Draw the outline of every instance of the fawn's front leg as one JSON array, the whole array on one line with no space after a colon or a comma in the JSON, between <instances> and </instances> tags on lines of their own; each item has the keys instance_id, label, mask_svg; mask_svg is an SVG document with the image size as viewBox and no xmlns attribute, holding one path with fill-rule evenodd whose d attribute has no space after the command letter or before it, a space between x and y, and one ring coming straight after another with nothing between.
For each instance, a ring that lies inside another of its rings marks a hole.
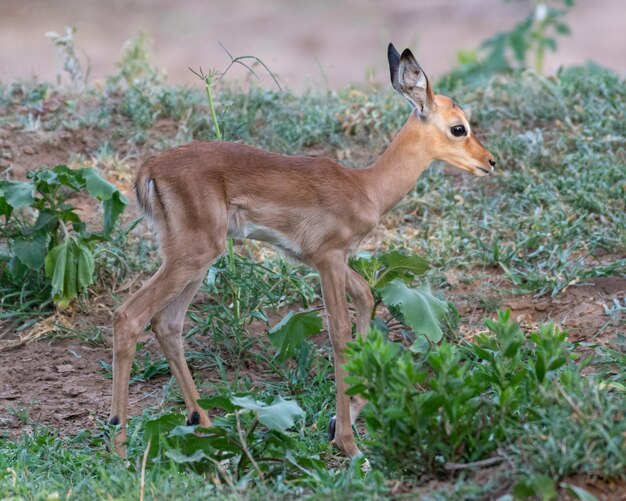
<instances>
[{"instance_id":1,"label":"fawn's front leg","mask_svg":"<svg viewBox=\"0 0 626 501\"><path fill-rule=\"evenodd\" d=\"M355 457L361 454L354 440L350 411L350 399L346 393L347 387L345 380L348 372L342 367L346 363L344 352L346 345L351 339L351 325L346 297L346 279L347 267L345 255L338 253L321 261L317 266L321 278L323 298L327 315L329 332L333 349L335 374L336 394L336 415L334 441L340 450L350 457Z\"/></svg>"}]
</instances>

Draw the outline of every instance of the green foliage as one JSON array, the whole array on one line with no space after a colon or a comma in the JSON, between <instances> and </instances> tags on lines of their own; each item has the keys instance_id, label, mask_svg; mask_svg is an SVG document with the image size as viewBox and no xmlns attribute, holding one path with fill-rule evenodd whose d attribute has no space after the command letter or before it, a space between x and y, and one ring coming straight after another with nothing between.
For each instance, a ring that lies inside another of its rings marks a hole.
<instances>
[{"instance_id":1,"label":"green foliage","mask_svg":"<svg viewBox=\"0 0 626 501\"><path fill-rule=\"evenodd\" d=\"M558 8L550 6L546 0L535 0L532 4L532 8L527 17L518 23L509 32L501 32L486 40L481 44L478 51L460 52L459 57L459 66L443 79L449 84L456 80L475 83L483 83L496 73L508 73L533 67L540 73L543 73L546 50L557 51L557 36L570 35L570 29L563 19L574 3L574 0L555 0L564 7Z\"/></svg>"},{"instance_id":2,"label":"green foliage","mask_svg":"<svg viewBox=\"0 0 626 501\"><path fill-rule=\"evenodd\" d=\"M109 84L117 84L122 81L130 88L144 85L148 82L157 82L159 78L159 74L153 63L151 48L154 42L145 33L141 32L137 35L124 43L120 60L116 63L117 73L108 79Z\"/></svg>"},{"instance_id":3,"label":"green foliage","mask_svg":"<svg viewBox=\"0 0 626 501\"><path fill-rule=\"evenodd\" d=\"M500 313L497 321L486 321L488 331L458 346L445 342L426 353L414 353L386 340L382 334L375 331L365 340L358 340L348 348L348 362L350 393L363 395L369 402L363 413L369 432L370 460L387 471L404 473L443 472L450 463L478 461L497 454L524 454L524 463L537 462L537 468L549 468L566 465L555 474L563 476L591 470L614 475L626 462L626 438L622 434L626 427L620 414L608 414L622 404L621 397L600 389L596 382L584 379L578 366L571 362L576 356L564 333L552 324L542 326L527 338L506 313ZM545 464L549 442L539 447L539 432L549 423L563 427L548 434L554 442L549 464ZM590 421L592 432L581 434L566 424L584 417ZM589 465L590 458L584 453L599 442L606 453L602 459ZM556 444L578 440L578 446L571 450L575 457L564 460L564 452ZM596 431L601 421L602 431Z\"/></svg>"},{"instance_id":4,"label":"green foliage","mask_svg":"<svg viewBox=\"0 0 626 501\"><path fill-rule=\"evenodd\" d=\"M404 323L410 327L417 335L423 335L433 342L439 342L444 335L440 325L440 321L448 311L448 303L433 296L429 285L410 288L398 279L386 284L381 291L382 300L387 305L397 307L402 316Z\"/></svg>"},{"instance_id":5,"label":"green foliage","mask_svg":"<svg viewBox=\"0 0 626 501\"><path fill-rule=\"evenodd\" d=\"M163 357L158 357L153 359L147 350L143 355L139 355L134 358L131 365L130 378L130 384L137 382L145 382L157 376L170 373L170 369L167 360ZM99 360L99 364L104 373L104 377L108 379L112 379L113 369L112 364L104 360ZM185 352L185 358L187 362L191 362L194 358L192 352ZM142 343L137 343L136 347L137 353L146 346Z\"/></svg>"},{"instance_id":6,"label":"green foliage","mask_svg":"<svg viewBox=\"0 0 626 501\"><path fill-rule=\"evenodd\" d=\"M171 461L176 465L190 467L199 470L207 469L227 483L238 482L256 477L262 480L277 476L291 476L323 467L323 463L317 459L297 455L295 441L286 431L295 425L295 420L304 416L302 409L293 400L286 400L279 396L269 405L250 396L229 398L221 397L201 400L200 404L211 409L219 408L228 413L224 416L215 418L212 428L184 425L184 416L177 414L167 414L145 423L145 441L150 445L148 456L150 465Z\"/></svg>"},{"instance_id":7,"label":"green foliage","mask_svg":"<svg viewBox=\"0 0 626 501\"><path fill-rule=\"evenodd\" d=\"M126 197L113 185L100 177L95 169L88 168L72 170L64 165L28 173L30 182L0 180L0 217L4 217L5 223L0 230L0 236L8 242L8 248L2 251L0 259L3 287L23 288L27 286L37 293L48 290L53 300L61 307L65 307L93 282L95 266L94 249L95 242L108 239L119 216L127 204ZM83 192L101 202L103 211L102 230L88 232L86 223L80 219L76 207L68 203L68 199Z\"/></svg>"},{"instance_id":8,"label":"green foliage","mask_svg":"<svg viewBox=\"0 0 626 501\"><path fill-rule=\"evenodd\" d=\"M414 288L409 286L417 277L425 274L430 268L429 264L422 258L416 255L410 255L394 250L374 256L364 254L350 260L350 266L368 281L377 303L382 302L389 307L395 318L397 317L419 337L417 343L426 342L424 336L431 342L439 342L443 336L442 326L445 322L447 314L452 313L449 303L434 296L428 283Z\"/></svg>"},{"instance_id":9,"label":"green foliage","mask_svg":"<svg viewBox=\"0 0 626 501\"><path fill-rule=\"evenodd\" d=\"M280 362L292 356L297 352L305 349L305 343L308 338L319 333L323 329L322 320L317 311L307 311L295 313L291 310L280 322L270 329L268 333L271 342L278 350L277 357Z\"/></svg>"},{"instance_id":10,"label":"green foliage","mask_svg":"<svg viewBox=\"0 0 626 501\"><path fill-rule=\"evenodd\" d=\"M429 264L422 258L416 255L408 255L396 250L395 250L374 256L362 254L357 257L350 260L350 266L367 280L373 290L379 291L389 282L393 280L400 280L405 283L413 281L415 277L424 275L430 268Z\"/></svg>"},{"instance_id":11,"label":"green foliage","mask_svg":"<svg viewBox=\"0 0 626 501\"><path fill-rule=\"evenodd\" d=\"M549 501L558 497L554 480L546 475L533 475L533 476L520 479L513 488L513 493L517 499L527 499L529 498L538 499L542 501Z\"/></svg>"},{"instance_id":12,"label":"green foliage","mask_svg":"<svg viewBox=\"0 0 626 501\"><path fill-rule=\"evenodd\" d=\"M314 289L298 270L281 260L270 260L260 263L235 253L229 253L218 260L210 269L203 290L216 299L192 309L190 315L195 324L189 333L190 336L196 333L211 333L215 341L215 348L221 352L237 359L249 350L259 340L249 334L249 326L256 320L268 325L267 309L275 309L294 302L301 302L305 307L315 298Z\"/></svg>"},{"instance_id":13,"label":"green foliage","mask_svg":"<svg viewBox=\"0 0 626 501\"><path fill-rule=\"evenodd\" d=\"M234 405L243 409L254 411L259 422L272 430L276 430L282 432L294 426L296 417L300 416L304 416L304 412L300 408L294 400L284 400L281 396L277 396L273 403L269 405L256 400L249 396L245 397L232 397L231 401Z\"/></svg>"}]
</instances>

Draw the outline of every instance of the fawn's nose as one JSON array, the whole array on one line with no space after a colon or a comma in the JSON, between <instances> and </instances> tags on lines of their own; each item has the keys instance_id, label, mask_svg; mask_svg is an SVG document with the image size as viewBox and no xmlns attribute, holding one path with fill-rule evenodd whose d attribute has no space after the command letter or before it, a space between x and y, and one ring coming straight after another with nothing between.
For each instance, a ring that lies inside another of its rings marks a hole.
<instances>
[{"instance_id":1,"label":"fawn's nose","mask_svg":"<svg viewBox=\"0 0 626 501\"><path fill-rule=\"evenodd\" d=\"M492 167L495 167L496 163L497 162L493 159L490 159L489 162Z\"/></svg>"}]
</instances>

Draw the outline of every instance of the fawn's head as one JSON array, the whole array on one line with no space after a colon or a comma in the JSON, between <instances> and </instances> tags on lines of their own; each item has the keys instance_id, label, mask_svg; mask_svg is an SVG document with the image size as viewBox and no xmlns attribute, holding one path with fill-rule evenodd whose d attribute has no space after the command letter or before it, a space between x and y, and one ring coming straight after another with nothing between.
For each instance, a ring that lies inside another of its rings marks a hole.
<instances>
[{"instance_id":1,"label":"fawn's head","mask_svg":"<svg viewBox=\"0 0 626 501\"><path fill-rule=\"evenodd\" d=\"M483 176L491 173L495 164L494 157L478 140L472 132L468 119L464 112L453 100L446 96L434 94L425 74L409 49L405 49L401 56L393 45L389 43L388 56L392 85L396 91L410 102L420 123L420 132L427 135L428 143L434 159L445 161L477 176Z\"/></svg>"}]
</instances>

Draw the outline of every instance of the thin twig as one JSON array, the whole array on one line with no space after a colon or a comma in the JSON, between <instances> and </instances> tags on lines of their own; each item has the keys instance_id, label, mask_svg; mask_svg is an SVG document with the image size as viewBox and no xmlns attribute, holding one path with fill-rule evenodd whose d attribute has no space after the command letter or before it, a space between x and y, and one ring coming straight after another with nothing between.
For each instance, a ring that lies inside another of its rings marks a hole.
<instances>
[{"instance_id":1,"label":"thin twig","mask_svg":"<svg viewBox=\"0 0 626 501\"><path fill-rule=\"evenodd\" d=\"M473 462L467 463L447 463L444 465L444 469L449 471L464 470L464 469L479 468L493 465L503 461L506 459L506 456L497 456Z\"/></svg>"},{"instance_id":2,"label":"thin twig","mask_svg":"<svg viewBox=\"0 0 626 501\"><path fill-rule=\"evenodd\" d=\"M140 501L144 501L145 489L145 473L147 464L147 460L151 445L151 437L148 441L143 457L142 462L141 476L140 485L140 498L139 496Z\"/></svg>"},{"instance_id":3,"label":"thin twig","mask_svg":"<svg viewBox=\"0 0 626 501\"><path fill-rule=\"evenodd\" d=\"M257 472L262 482L264 482L264 478L263 474L255 460L252 456L248 449L246 440L245 435L242 428L240 419L238 411L235 411L236 422L237 426L237 431L240 439L240 443L244 452Z\"/></svg>"},{"instance_id":4,"label":"thin twig","mask_svg":"<svg viewBox=\"0 0 626 501\"><path fill-rule=\"evenodd\" d=\"M222 79L230 68L232 66L236 63L240 64L246 68L258 79L260 78L258 76L251 67L242 62L242 60L247 59L253 59L262 66L267 72L273 80L281 92L285 92L284 91L273 73L269 68L262 60L255 56L247 55L249 56L243 56L233 57L229 51L225 47L222 43L218 41L219 44L231 59L231 62L225 70L221 74L218 80Z\"/></svg>"},{"instance_id":5,"label":"thin twig","mask_svg":"<svg viewBox=\"0 0 626 501\"><path fill-rule=\"evenodd\" d=\"M574 411L579 417L584 417L584 416L578 405L574 402L564 389L557 380L556 382L555 380L555 385L558 391L559 391L566 401Z\"/></svg>"},{"instance_id":6,"label":"thin twig","mask_svg":"<svg viewBox=\"0 0 626 501\"><path fill-rule=\"evenodd\" d=\"M161 391L161 388L158 388L136 399L129 402L129 405L133 405L145 399L153 397L154 395L160 391Z\"/></svg>"}]
</instances>

